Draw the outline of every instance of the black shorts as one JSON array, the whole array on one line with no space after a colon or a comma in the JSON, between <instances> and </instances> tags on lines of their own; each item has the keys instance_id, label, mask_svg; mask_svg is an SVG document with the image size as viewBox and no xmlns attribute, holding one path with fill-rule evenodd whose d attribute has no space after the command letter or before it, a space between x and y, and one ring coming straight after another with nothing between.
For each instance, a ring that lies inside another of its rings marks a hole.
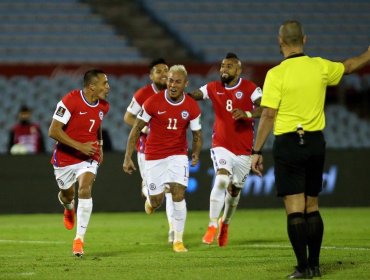
<instances>
[{"instance_id":1,"label":"black shorts","mask_svg":"<svg viewBox=\"0 0 370 280\"><path fill-rule=\"evenodd\" d=\"M287 133L275 137L273 148L273 155L275 163L275 182L277 189L277 195L282 196L303 193L306 195L316 197L322 191L323 177L323 173L325 157L325 145L326 145L322 131L310 132L306 131L304 137L305 145L301 146L299 144L299 137L297 133Z\"/></svg>"}]
</instances>

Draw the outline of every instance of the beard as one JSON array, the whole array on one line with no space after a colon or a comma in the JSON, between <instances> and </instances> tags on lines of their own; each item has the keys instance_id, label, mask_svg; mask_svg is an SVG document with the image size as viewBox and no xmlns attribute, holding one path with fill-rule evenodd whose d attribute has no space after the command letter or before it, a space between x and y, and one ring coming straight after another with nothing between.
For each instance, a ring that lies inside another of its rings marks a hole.
<instances>
[{"instance_id":1,"label":"beard","mask_svg":"<svg viewBox=\"0 0 370 280\"><path fill-rule=\"evenodd\" d=\"M155 83L156 88L159 90L163 90L167 88L167 84L166 83L164 84L159 83Z\"/></svg>"},{"instance_id":2,"label":"beard","mask_svg":"<svg viewBox=\"0 0 370 280\"><path fill-rule=\"evenodd\" d=\"M233 82L234 77L230 75L226 76L220 75L220 79L223 84L229 84L232 80Z\"/></svg>"}]
</instances>

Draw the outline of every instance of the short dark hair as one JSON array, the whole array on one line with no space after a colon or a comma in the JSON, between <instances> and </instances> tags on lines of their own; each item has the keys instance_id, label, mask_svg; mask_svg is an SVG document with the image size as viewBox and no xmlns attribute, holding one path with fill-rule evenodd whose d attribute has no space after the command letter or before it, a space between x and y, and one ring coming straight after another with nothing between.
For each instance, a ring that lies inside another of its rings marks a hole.
<instances>
[{"instance_id":1,"label":"short dark hair","mask_svg":"<svg viewBox=\"0 0 370 280\"><path fill-rule=\"evenodd\" d=\"M106 73L102 70L98 69L92 69L84 73L84 78L83 83L84 81L84 86L88 86L92 81L93 79L99 77L97 76L101 74L105 74Z\"/></svg>"},{"instance_id":2,"label":"short dark hair","mask_svg":"<svg viewBox=\"0 0 370 280\"><path fill-rule=\"evenodd\" d=\"M154 69L152 68L159 64L165 64L167 65L166 61L164 61L166 60L162 58L158 58L153 60L152 60L150 64L149 65L149 70L150 70Z\"/></svg>"},{"instance_id":3,"label":"short dark hair","mask_svg":"<svg viewBox=\"0 0 370 280\"><path fill-rule=\"evenodd\" d=\"M239 60L238 56L234 53L230 52L228 52L225 57L225 59L235 59Z\"/></svg>"},{"instance_id":4,"label":"short dark hair","mask_svg":"<svg viewBox=\"0 0 370 280\"><path fill-rule=\"evenodd\" d=\"M32 111L31 108L30 108L26 105L21 105L20 110L19 108L19 113L24 112L31 112Z\"/></svg>"}]
</instances>

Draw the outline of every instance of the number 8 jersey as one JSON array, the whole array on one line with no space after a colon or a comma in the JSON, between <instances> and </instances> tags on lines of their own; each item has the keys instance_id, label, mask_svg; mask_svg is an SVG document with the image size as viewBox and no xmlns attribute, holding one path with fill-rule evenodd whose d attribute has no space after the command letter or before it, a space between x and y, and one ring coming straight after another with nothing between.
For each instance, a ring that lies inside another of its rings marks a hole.
<instances>
[{"instance_id":1,"label":"number 8 jersey","mask_svg":"<svg viewBox=\"0 0 370 280\"><path fill-rule=\"evenodd\" d=\"M109 103L104 100L99 100L94 104L89 104L85 98L81 90L74 90L64 96L57 106L52 118L64 124L63 131L71 138L81 143L90 142L94 142L98 140L98 130L102 123L104 116L109 112ZM100 149L91 157L85 155L73 148L58 142L57 142L52 156L51 163L55 166L61 167L79 163L90 159L99 161L100 153Z\"/></svg>"}]
</instances>

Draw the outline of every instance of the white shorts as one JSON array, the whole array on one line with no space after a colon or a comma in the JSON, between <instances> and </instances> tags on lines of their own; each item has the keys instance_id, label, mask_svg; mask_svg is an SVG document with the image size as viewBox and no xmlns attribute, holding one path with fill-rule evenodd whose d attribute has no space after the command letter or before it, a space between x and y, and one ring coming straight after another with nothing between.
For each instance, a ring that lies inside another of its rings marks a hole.
<instances>
[{"instance_id":1,"label":"white shorts","mask_svg":"<svg viewBox=\"0 0 370 280\"><path fill-rule=\"evenodd\" d=\"M165 184L170 183L177 183L187 187L189 178L189 163L187 155L174 155L163 159L155 160L145 160L145 171L147 187L148 187L149 195L156 195L164 192L166 187Z\"/></svg>"},{"instance_id":2,"label":"white shorts","mask_svg":"<svg viewBox=\"0 0 370 280\"><path fill-rule=\"evenodd\" d=\"M58 185L60 189L68 189L76 182L78 177L82 174L88 172L90 172L96 175L97 173L98 166L98 162L94 160L90 160L88 161L84 161L76 164L63 167L55 167L54 165L54 174Z\"/></svg>"},{"instance_id":3,"label":"white shorts","mask_svg":"<svg viewBox=\"0 0 370 280\"><path fill-rule=\"evenodd\" d=\"M222 147L216 147L210 149L211 154L211 158L213 162L215 172L220 169L226 169L231 175L231 180L233 185L238 188L243 188L245 182L250 172L251 168L251 163L252 157L245 155L240 155L238 156L226 149Z\"/></svg>"},{"instance_id":4,"label":"white shorts","mask_svg":"<svg viewBox=\"0 0 370 280\"><path fill-rule=\"evenodd\" d=\"M145 154L140 152L137 152L137 160L140 173L141 177L143 180L144 182L145 180Z\"/></svg>"}]
</instances>

